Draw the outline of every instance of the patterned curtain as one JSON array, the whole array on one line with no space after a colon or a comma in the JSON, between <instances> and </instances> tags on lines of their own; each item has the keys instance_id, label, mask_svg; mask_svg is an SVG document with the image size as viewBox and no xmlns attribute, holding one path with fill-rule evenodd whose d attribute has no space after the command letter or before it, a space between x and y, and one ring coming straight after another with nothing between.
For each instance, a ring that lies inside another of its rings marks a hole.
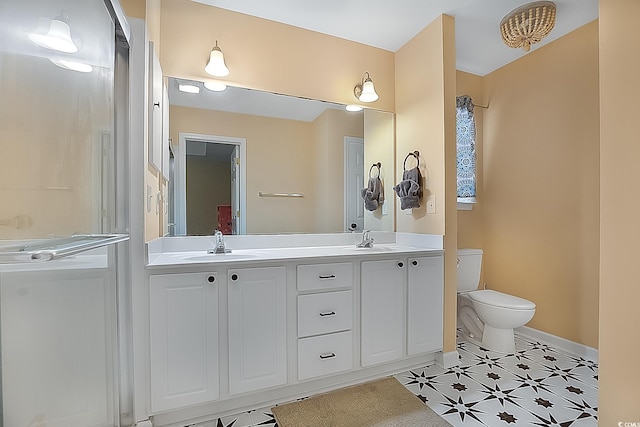
<instances>
[{"instance_id":1,"label":"patterned curtain","mask_svg":"<svg viewBox=\"0 0 640 427\"><path fill-rule=\"evenodd\" d=\"M472 100L469 96L458 96L456 100L457 113L456 118L457 148L457 198L475 198L476 194L476 162L475 139L476 135L473 109L474 107Z\"/></svg>"}]
</instances>

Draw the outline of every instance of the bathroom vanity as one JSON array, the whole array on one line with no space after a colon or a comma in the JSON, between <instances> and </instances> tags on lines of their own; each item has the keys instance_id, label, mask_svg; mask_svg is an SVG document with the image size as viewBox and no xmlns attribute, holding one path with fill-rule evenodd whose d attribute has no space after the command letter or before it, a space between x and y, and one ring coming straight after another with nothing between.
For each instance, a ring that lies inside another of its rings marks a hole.
<instances>
[{"instance_id":1,"label":"bathroom vanity","mask_svg":"<svg viewBox=\"0 0 640 427\"><path fill-rule=\"evenodd\" d=\"M150 402L155 426L204 421L222 415L281 402L395 373L434 362L443 347L443 260L442 237L401 233L372 233L376 243L370 248L356 248L357 235L227 236L226 246L233 251L225 254L207 254L214 237L162 238L148 244Z\"/></svg>"}]
</instances>

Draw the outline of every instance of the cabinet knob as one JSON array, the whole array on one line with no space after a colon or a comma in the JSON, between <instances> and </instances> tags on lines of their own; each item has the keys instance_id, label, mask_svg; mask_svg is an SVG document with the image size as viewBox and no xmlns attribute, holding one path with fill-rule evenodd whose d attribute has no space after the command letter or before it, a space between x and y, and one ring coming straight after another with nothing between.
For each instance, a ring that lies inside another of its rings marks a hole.
<instances>
[{"instance_id":1,"label":"cabinet knob","mask_svg":"<svg viewBox=\"0 0 640 427\"><path fill-rule=\"evenodd\" d=\"M231 280L233 281L237 281L238 279L238 274L235 273L231 275Z\"/></svg>"},{"instance_id":2,"label":"cabinet knob","mask_svg":"<svg viewBox=\"0 0 640 427\"><path fill-rule=\"evenodd\" d=\"M417 266L418 265L418 261L417 260L413 260L412 263L413 266Z\"/></svg>"},{"instance_id":3,"label":"cabinet knob","mask_svg":"<svg viewBox=\"0 0 640 427\"><path fill-rule=\"evenodd\" d=\"M207 278L207 281L210 283L214 283L216 279L215 276L211 275L210 274Z\"/></svg>"},{"instance_id":4,"label":"cabinet knob","mask_svg":"<svg viewBox=\"0 0 640 427\"><path fill-rule=\"evenodd\" d=\"M404 264L403 262L398 262L397 265L399 268L403 268Z\"/></svg>"}]
</instances>

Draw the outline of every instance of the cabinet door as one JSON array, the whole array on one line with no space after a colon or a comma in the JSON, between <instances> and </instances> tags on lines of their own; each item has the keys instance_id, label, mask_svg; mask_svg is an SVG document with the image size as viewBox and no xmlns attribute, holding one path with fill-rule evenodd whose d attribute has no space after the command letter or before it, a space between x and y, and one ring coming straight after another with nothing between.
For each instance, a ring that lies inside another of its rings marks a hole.
<instances>
[{"instance_id":1,"label":"cabinet door","mask_svg":"<svg viewBox=\"0 0 640 427\"><path fill-rule=\"evenodd\" d=\"M425 257L408 259L408 297L407 320L407 352L409 356L427 352L431 352L442 349L443 343L443 256Z\"/></svg>"},{"instance_id":2,"label":"cabinet door","mask_svg":"<svg viewBox=\"0 0 640 427\"><path fill-rule=\"evenodd\" d=\"M284 384L287 380L286 369L287 365L286 342L286 273L284 267L266 267L228 270L229 285L228 296L229 326L229 378L230 394L236 394Z\"/></svg>"},{"instance_id":3,"label":"cabinet door","mask_svg":"<svg viewBox=\"0 0 640 427\"><path fill-rule=\"evenodd\" d=\"M219 396L218 349L218 289L216 273L190 273L180 274L154 275L150 277L150 341L151 383L151 410L155 412L216 400Z\"/></svg>"},{"instance_id":4,"label":"cabinet door","mask_svg":"<svg viewBox=\"0 0 640 427\"><path fill-rule=\"evenodd\" d=\"M382 261L371 261L361 262L361 366L368 366L398 359L403 356L404 293L406 268L404 261L394 260L386 260Z\"/></svg>"}]
</instances>

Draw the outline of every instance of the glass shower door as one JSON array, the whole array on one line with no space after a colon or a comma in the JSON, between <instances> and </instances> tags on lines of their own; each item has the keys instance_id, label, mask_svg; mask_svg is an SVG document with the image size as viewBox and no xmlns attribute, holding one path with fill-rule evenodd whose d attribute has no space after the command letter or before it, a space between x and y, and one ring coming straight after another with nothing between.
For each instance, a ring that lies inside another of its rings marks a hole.
<instances>
[{"instance_id":1,"label":"glass shower door","mask_svg":"<svg viewBox=\"0 0 640 427\"><path fill-rule=\"evenodd\" d=\"M119 176L116 153L123 148L116 139L116 22L104 0L40 0L18 1L0 0L0 174L0 427L58 427L120 426L118 319L118 291L126 284L118 283L118 251L126 248L125 224L116 218L116 181Z\"/></svg>"}]
</instances>

